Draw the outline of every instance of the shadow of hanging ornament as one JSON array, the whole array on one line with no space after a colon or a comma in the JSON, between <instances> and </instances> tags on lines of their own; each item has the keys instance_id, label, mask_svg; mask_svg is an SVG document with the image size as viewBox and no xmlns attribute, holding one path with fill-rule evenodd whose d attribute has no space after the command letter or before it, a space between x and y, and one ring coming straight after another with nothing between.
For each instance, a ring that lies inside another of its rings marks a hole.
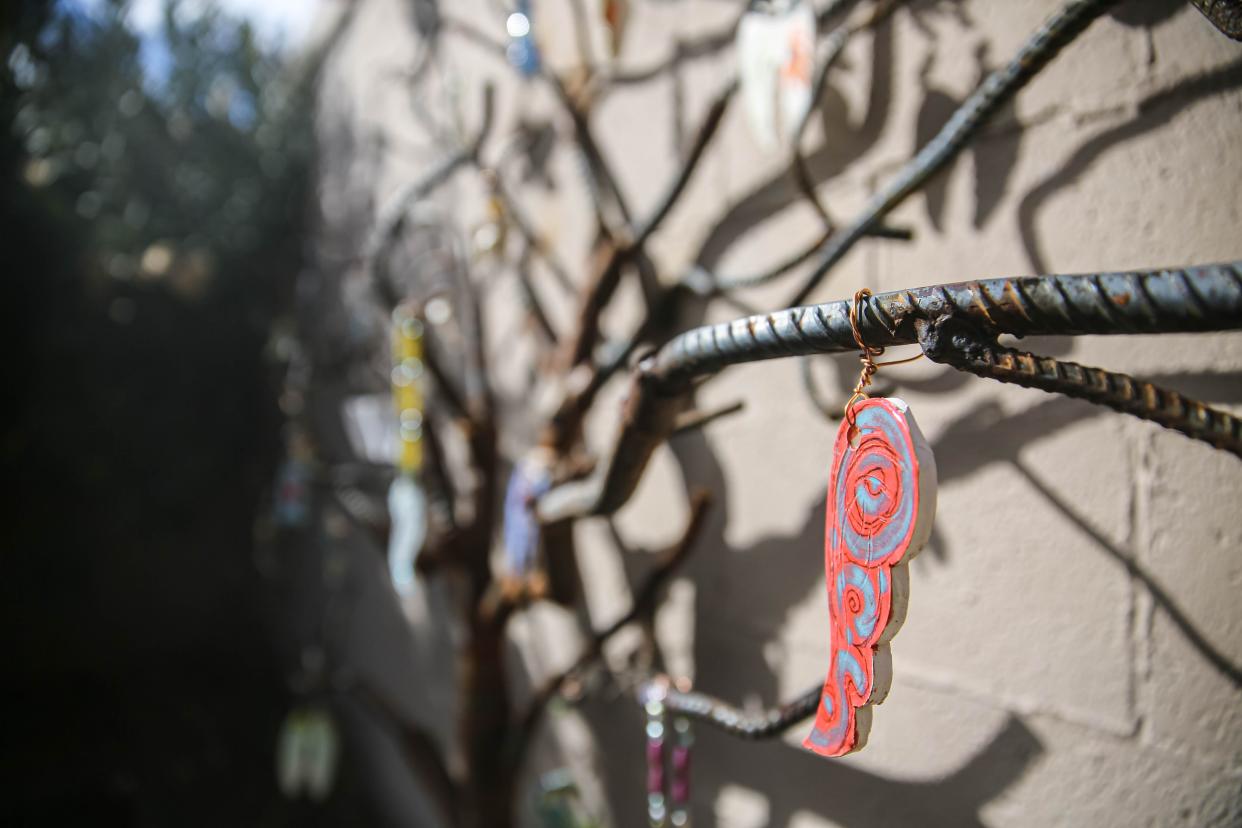
<instances>
[{"instance_id":1,"label":"shadow of hanging ornament","mask_svg":"<svg viewBox=\"0 0 1242 828\"><path fill-rule=\"evenodd\" d=\"M541 67L540 55L533 36L533 18L530 0L519 0L516 9L506 20L506 30L510 38L506 51L507 60L524 76L531 77L538 73Z\"/></svg>"},{"instance_id":2,"label":"shadow of hanging ornament","mask_svg":"<svg viewBox=\"0 0 1242 828\"><path fill-rule=\"evenodd\" d=\"M762 150L770 152L794 140L799 124L812 105L812 75L816 26L815 14L810 4L801 0L753 0L738 24L736 40L738 75L746 111L753 135Z\"/></svg>"},{"instance_id":3,"label":"shadow of hanging ornament","mask_svg":"<svg viewBox=\"0 0 1242 828\"><path fill-rule=\"evenodd\" d=\"M871 724L871 706L884 701L891 683L891 659L887 646L904 621L908 600L908 563L931 536L936 500L936 468L933 453L904 401L896 398L868 398L864 391L880 365L873 360L884 350L865 344L858 328L859 307L871 291L859 291L850 312L851 327L862 354L863 370L836 437L827 492L825 542L825 571L828 596L831 658L813 729L804 742L805 748L827 757L842 756L865 746Z\"/></svg>"}]
</instances>

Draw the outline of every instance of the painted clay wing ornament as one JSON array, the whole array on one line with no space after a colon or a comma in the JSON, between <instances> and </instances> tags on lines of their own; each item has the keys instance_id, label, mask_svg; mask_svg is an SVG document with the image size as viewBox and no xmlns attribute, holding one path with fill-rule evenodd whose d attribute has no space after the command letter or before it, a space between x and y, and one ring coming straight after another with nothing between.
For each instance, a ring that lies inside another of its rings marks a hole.
<instances>
[{"instance_id":1,"label":"painted clay wing ornament","mask_svg":"<svg viewBox=\"0 0 1242 828\"><path fill-rule=\"evenodd\" d=\"M825 567L830 615L831 661L812 732L804 741L804 747L826 757L838 757L864 747L870 727L872 705L883 702L892 680L888 644L904 620L908 598L908 562L929 539L936 506L936 469L933 454L904 401L894 398L868 398L855 405L837 433L828 488L825 542Z\"/></svg>"},{"instance_id":2,"label":"painted clay wing ornament","mask_svg":"<svg viewBox=\"0 0 1242 828\"><path fill-rule=\"evenodd\" d=\"M428 524L428 510L425 492L414 477L402 474L396 477L389 488L387 502L391 523L388 554L390 574L395 590L401 595L413 594L417 586L414 567L416 558L426 539Z\"/></svg>"},{"instance_id":3,"label":"painted clay wing ornament","mask_svg":"<svg viewBox=\"0 0 1242 828\"><path fill-rule=\"evenodd\" d=\"M817 20L810 4L801 0L754 0L739 22L737 29L736 46L741 90L752 131L761 149L771 151L791 141L800 122L811 107L812 68Z\"/></svg>"}]
</instances>

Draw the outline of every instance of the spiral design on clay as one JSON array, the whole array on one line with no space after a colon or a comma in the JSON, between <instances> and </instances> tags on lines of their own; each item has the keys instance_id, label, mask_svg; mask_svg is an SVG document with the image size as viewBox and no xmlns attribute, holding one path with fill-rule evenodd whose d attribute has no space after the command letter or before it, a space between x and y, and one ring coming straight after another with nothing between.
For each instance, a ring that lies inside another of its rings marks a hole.
<instances>
[{"instance_id":1,"label":"spiral design on clay","mask_svg":"<svg viewBox=\"0 0 1242 828\"><path fill-rule=\"evenodd\" d=\"M884 407L864 404L859 407L856 419L858 435L845 452L830 490L834 492L837 535L829 541L855 562L866 567L896 563L909 543L915 520L915 500L911 495L915 486L913 448L895 418Z\"/></svg>"},{"instance_id":2,"label":"spiral design on clay","mask_svg":"<svg viewBox=\"0 0 1242 828\"><path fill-rule=\"evenodd\" d=\"M892 617L894 567L900 567L913 544L923 542L925 531L916 537L920 506L920 460L912 431L918 432L901 400L867 399L853 408L854 428L846 421L838 433L829 485L825 545L825 556L832 649L831 661L814 727L803 744L824 756L837 756L850 752L866 741L866 723L858 719L858 710L883 698L888 683L878 686L874 663ZM934 481L934 464L926 470Z\"/></svg>"}]
</instances>

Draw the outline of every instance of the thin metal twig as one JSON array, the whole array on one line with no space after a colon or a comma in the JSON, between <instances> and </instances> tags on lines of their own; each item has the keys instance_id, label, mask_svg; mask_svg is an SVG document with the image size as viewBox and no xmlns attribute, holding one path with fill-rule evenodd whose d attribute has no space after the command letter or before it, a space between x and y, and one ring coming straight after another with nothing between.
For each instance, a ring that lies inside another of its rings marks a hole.
<instances>
[{"instance_id":1,"label":"thin metal twig","mask_svg":"<svg viewBox=\"0 0 1242 828\"><path fill-rule=\"evenodd\" d=\"M1123 374L1038 355L999 345L995 336L952 316L919 323L920 344L929 359L975 375L1086 400L1163 426L1242 457L1242 421L1227 412L1212 408L1178 393Z\"/></svg>"},{"instance_id":2,"label":"thin metal twig","mask_svg":"<svg viewBox=\"0 0 1242 828\"><path fill-rule=\"evenodd\" d=\"M549 703L560 694L567 683L601 658L604 647L620 630L647 617L655 610L656 602L664 587L688 557L701 533L712 496L707 490L699 489L692 494L689 520L679 539L660 554L659 560L636 589L630 608L620 617L605 627L593 633L583 651L570 667L549 679L535 695L521 718L521 725L514 734L514 741L509 756L509 761L513 767L519 767L537 727Z\"/></svg>"}]
</instances>

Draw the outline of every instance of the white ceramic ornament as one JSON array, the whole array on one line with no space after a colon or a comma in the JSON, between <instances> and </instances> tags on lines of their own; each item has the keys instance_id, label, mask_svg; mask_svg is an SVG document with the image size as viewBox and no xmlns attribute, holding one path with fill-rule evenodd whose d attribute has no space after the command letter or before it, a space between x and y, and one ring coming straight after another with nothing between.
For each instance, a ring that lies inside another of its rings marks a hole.
<instances>
[{"instance_id":1,"label":"white ceramic ornament","mask_svg":"<svg viewBox=\"0 0 1242 828\"><path fill-rule=\"evenodd\" d=\"M388 491L388 507L391 523L389 538L388 560L392 582L399 595L409 595L414 592L416 584L414 562L425 541L427 531L428 515L426 496L417 481L410 475L398 474L393 481Z\"/></svg>"},{"instance_id":2,"label":"white ceramic ornament","mask_svg":"<svg viewBox=\"0 0 1242 828\"><path fill-rule=\"evenodd\" d=\"M279 732L276 756L278 786L286 798L295 799L304 794L314 802L324 801L330 792L335 775L339 750L339 741L335 721L327 708L315 705L294 707L286 717Z\"/></svg>"},{"instance_id":3,"label":"white ceramic ornament","mask_svg":"<svg viewBox=\"0 0 1242 828\"><path fill-rule=\"evenodd\" d=\"M761 149L771 151L790 143L811 105L816 19L810 4L799 0L756 0L738 24L736 46L741 90L752 131Z\"/></svg>"}]
</instances>

